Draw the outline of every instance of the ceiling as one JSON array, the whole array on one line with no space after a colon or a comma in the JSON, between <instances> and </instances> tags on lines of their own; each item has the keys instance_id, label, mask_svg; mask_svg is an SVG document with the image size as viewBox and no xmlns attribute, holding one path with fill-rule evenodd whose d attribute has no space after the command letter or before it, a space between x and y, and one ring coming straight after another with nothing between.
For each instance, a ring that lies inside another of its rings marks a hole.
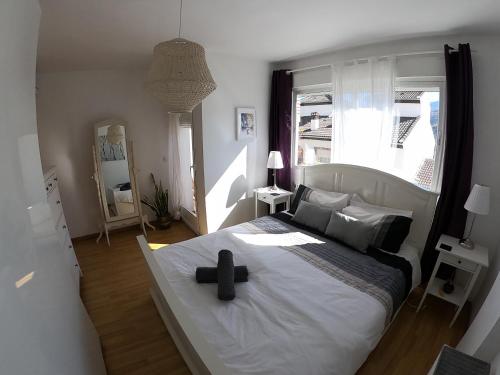
<instances>
[{"instance_id":1,"label":"ceiling","mask_svg":"<svg viewBox=\"0 0 500 375\"><path fill-rule=\"evenodd\" d=\"M427 35L467 32L500 32L500 0L349 0L183 0L183 37L200 43L211 51L251 58L276 61L307 55L319 51L330 50L388 40ZM56 71L144 67L149 63L154 45L161 41L177 37L180 0L40 0L42 12L38 57L38 70L42 72Z\"/></svg>"}]
</instances>

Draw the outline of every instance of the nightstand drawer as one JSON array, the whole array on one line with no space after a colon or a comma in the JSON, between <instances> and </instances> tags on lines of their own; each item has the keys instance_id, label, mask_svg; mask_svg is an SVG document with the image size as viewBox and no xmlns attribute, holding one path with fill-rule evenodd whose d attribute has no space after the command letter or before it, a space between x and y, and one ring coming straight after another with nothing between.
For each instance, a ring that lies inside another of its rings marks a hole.
<instances>
[{"instance_id":1,"label":"nightstand drawer","mask_svg":"<svg viewBox=\"0 0 500 375\"><path fill-rule=\"evenodd\" d=\"M477 264L471 261L467 260L454 256L450 254L441 253L442 261L445 263L453 266L460 269L472 272L474 272L477 266Z\"/></svg>"},{"instance_id":2,"label":"nightstand drawer","mask_svg":"<svg viewBox=\"0 0 500 375\"><path fill-rule=\"evenodd\" d=\"M272 198L269 194L264 194L260 193L258 197L258 199L264 202L268 203L272 203L273 199Z\"/></svg>"}]
</instances>

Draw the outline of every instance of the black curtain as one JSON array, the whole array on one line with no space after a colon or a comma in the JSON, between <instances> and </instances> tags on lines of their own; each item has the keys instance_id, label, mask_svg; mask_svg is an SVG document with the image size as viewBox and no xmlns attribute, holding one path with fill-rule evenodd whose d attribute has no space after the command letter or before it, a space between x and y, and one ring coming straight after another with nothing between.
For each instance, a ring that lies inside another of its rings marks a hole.
<instances>
[{"instance_id":1,"label":"black curtain","mask_svg":"<svg viewBox=\"0 0 500 375\"><path fill-rule=\"evenodd\" d=\"M422 259L422 278L424 282L429 279L437 259L438 252L434 249L441 234L447 234L459 238L463 235L466 223L467 214L464 205L470 191L473 154L474 121L473 116L473 80L470 44L459 44L457 51L446 44L444 48L446 71L446 102L447 106L445 151L443 168L442 187L433 222L425 247Z\"/></svg>"},{"instance_id":2,"label":"black curtain","mask_svg":"<svg viewBox=\"0 0 500 375\"><path fill-rule=\"evenodd\" d=\"M287 190L291 190L291 148L292 138L292 100L293 78L292 74L287 74L285 70L273 71L272 79L271 96L269 127L269 151L280 151L283 160L284 168L277 171L277 185ZM273 181L272 170L269 170L268 179L268 185L273 186Z\"/></svg>"}]
</instances>

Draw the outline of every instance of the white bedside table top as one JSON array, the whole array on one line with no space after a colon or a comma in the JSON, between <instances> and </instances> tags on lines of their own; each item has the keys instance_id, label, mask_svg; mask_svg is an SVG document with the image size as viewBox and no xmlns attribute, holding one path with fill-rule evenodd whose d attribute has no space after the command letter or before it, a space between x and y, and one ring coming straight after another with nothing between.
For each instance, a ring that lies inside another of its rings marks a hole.
<instances>
[{"instance_id":1,"label":"white bedside table top","mask_svg":"<svg viewBox=\"0 0 500 375\"><path fill-rule=\"evenodd\" d=\"M459 239L453 237L448 235L442 234L436 246L436 250L437 250L446 254L450 254L473 262L479 264L484 267L488 267L489 263L488 253L488 249L476 243L474 249L470 250L463 247L459 245ZM441 242L452 247L451 251L444 250L440 247Z\"/></svg>"},{"instance_id":2,"label":"white bedside table top","mask_svg":"<svg viewBox=\"0 0 500 375\"><path fill-rule=\"evenodd\" d=\"M264 194L268 193L268 194L272 193L276 193L280 196L292 195L293 193L289 191L279 188L276 190L271 190L271 187L261 187L263 188L258 188L254 189L254 192L260 194Z\"/></svg>"}]
</instances>

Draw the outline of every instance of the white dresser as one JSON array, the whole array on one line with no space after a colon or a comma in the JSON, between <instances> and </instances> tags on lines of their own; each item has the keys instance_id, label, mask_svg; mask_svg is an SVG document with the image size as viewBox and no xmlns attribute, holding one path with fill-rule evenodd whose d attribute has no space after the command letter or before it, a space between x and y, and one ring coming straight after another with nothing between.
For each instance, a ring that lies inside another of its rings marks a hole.
<instances>
[{"instance_id":1,"label":"white dresser","mask_svg":"<svg viewBox=\"0 0 500 375\"><path fill-rule=\"evenodd\" d=\"M53 167L44 173L44 177L48 203L50 207L55 227L59 240L64 252L64 256L69 269L70 269L74 278L77 290L79 291L81 272L79 264L75 254L70 235L66 222L64 214L63 207L58 187L58 180L55 168Z\"/></svg>"}]
</instances>

